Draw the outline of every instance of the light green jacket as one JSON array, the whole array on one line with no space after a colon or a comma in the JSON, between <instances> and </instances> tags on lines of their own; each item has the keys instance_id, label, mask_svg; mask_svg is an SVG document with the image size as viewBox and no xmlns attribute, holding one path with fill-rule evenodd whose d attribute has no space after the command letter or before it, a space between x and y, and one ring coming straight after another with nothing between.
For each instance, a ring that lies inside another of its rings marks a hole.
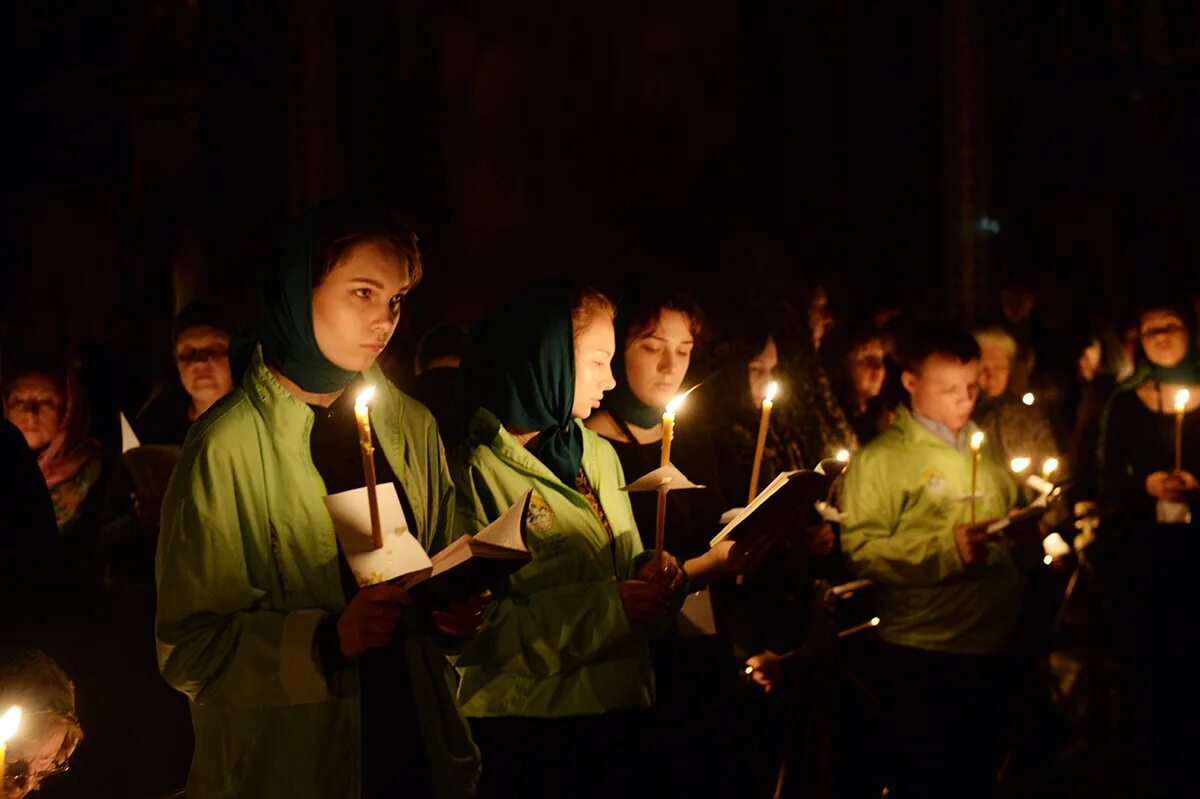
<instances>
[{"instance_id":1,"label":"light green jacket","mask_svg":"<svg viewBox=\"0 0 1200 799\"><path fill-rule=\"evenodd\" d=\"M573 486L567 486L504 429L494 415L482 408L472 418L466 447L452 455L452 471L458 491L455 525L459 533L473 533L508 509L529 488L534 489L528 519L528 545L534 559L511 578L505 595L489 607L482 630L457 661L462 678L458 696L468 716L562 717L651 705L653 698L653 675L645 629L628 621L618 591L618 581L634 576L634 558L643 551L627 494L618 490L625 484L622 468L613 447L585 426L582 466L614 531L611 539L591 505Z\"/></svg>"},{"instance_id":2,"label":"light green jacket","mask_svg":"<svg viewBox=\"0 0 1200 799\"><path fill-rule=\"evenodd\" d=\"M1007 540L988 543L988 561L965 568L953 539L956 525L970 521L969 501L972 455L959 452L920 424L906 407L900 406L895 422L857 455L850 463L842 496L844 519L841 541L850 569L857 575L878 582L880 636L888 642L934 651L965 654L989 654L1000 650L1015 629L1025 584ZM1015 505L1017 484L985 443L977 475L977 517L980 521L1002 517Z\"/></svg>"},{"instance_id":3,"label":"light green jacket","mask_svg":"<svg viewBox=\"0 0 1200 799\"><path fill-rule=\"evenodd\" d=\"M332 522L322 501L326 489L310 457L311 410L285 390L266 369L258 352L240 386L193 425L165 497L157 558L158 606L156 629L160 669L168 682L189 697L196 743L188 787L189 798L357 799L361 791L361 725L358 670L354 666L327 673L318 659L314 635L319 620L345 607ZM415 520L414 535L431 551L442 546L453 514L454 495L436 426L426 408L398 391L375 366L364 375L378 389L370 415L385 457L408 492ZM454 697L457 678L441 651L426 634L409 634L406 647L417 710L438 797L470 796L478 773L478 754Z\"/></svg>"}]
</instances>

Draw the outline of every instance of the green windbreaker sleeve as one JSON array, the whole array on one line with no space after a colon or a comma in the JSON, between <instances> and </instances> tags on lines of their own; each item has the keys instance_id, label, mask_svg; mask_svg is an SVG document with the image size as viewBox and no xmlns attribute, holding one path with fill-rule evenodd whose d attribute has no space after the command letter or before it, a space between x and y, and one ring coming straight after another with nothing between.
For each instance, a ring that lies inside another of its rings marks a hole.
<instances>
[{"instance_id":1,"label":"green windbreaker sleeve","mask_svg":"<svg viewBox=\"0 0 1200 799\"><path fill-rule=\"evenodd\" d=\"M431 509L428 527L430 540L422 542L431 556L440 551L457 537L454 521L456 503L455 498L455 487L451 476L444 446L436 424L430 416L427 431L426 449L428 460L426 471L428 476L429 498Z\"/></svg>"},{"instance_id":2,"label":"green windbreaker sleeve","mask_svg":"<svg viewBox=\"0 0 1200 799\"><path fill-rule=\"evenodd\" d=\"M256 471L239 456L193 435L167 489L156 564L159 598L156 622L159 667L166 681L198 704L216 704L244 708L295 705L327 700L332 696L317 657L313 635L325 611L313 608L289 610L271 606L270 595L278 592L278 574L261 564L271 564L275 534L266 518L261 464Z\"/></svg>"},{"instance_id":3,"label":"green windbreaker sleeve","mask_svg":"<svg viewBox=\"0 0 1200 799\"><path fill-rule=\"evenodd\" d=\"M610 648L627 645L633 633L623 608L616 578L564 582L545 580L549 572L573 568L568 555L540 563L535 553L535 560L511 578L510 590L489 607L482 630L457 660L458 667L474 666L533 677L548 676L589 664ZM476 532L508 508L498 506L507 495L486 471L472 465L458 475L456 521L460 534ZM558 583L538 588L542 582Z\"/></svg>"},{"instance_id":4,"label":"green windbreaker sleeve","mask_svg":"<svg viewBox=\"0 0 1200 799\"><path fill-rule=\"evenodd\" d=\"M849 567L857 576L888 584L919 586L936 585L963 573L964 567L955 544L953 518L939 518L931 514L917 514L905 506L921 500L909 497L896 485L892 472L895 466L887 449L872 450L868 449L858 455L848 468L843 496L845 516L841 538L843 551ZM909 521L901 527L901 510L908 510Z\"/></svg>"}]
</instances>

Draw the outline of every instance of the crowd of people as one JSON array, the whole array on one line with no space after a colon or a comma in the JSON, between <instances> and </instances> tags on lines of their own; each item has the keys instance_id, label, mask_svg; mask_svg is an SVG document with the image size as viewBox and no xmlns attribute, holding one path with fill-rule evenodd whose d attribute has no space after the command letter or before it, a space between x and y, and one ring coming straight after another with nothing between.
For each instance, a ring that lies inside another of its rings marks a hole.
<instances>
[{"instance_id":1,"label":"crowd of people","mask_svg":"<svg viewBox=\"0 0 1200 799\"><path fill-rule=\"evenodd\" d=\"M88 364L8 352L2 377L5 531L2 580L27 609L0 666L0 711L17 702L32 719L8 747L2 797L22 797L45 780L87 780L87 768L61 778L75 749L96 775L104 763L148 799L184 778L148 767L158 747L186 748L188 797L568 796L795 796L986 797L1011 788L1014 760L1035 775L1075 738L1120 754L1139 796L1171 791L1188 775L1180 726L1190 720L1193 657L1175 643L1188 624L1186 590L1200 507L1200 306L1149 291L1125 324L1045 326L1035 288L1014 280L1002 290L996 317L973 328L904 308L863 308L820 282L767 308L708 303L640 275L597 288L560 279L527 284L468 331L449 319L421 336L413 369L383 369L379 361L424 270L416 237L388 213L357 201L324 201L289 227L261 281L255 320L240 326L219 301L198 300L177 313L170 343L177 369L127 421L138 441L107 452L80 380ZM365 486L353 397L367 384L377 388L370 412L375 482L394 485L408 529L430 555L491 523L532 490L524 526L531 562L488 590L433 608L392 582L359 587L335 534L323 497ZM710 543L729 517L778 476L815 470L818 493L788 511L765 544ZM1056 648L1068 631L1093 687L1080 730L1030 756L1029 741L1047 718L1074 721ZM660 465L667 403L694 385L671 439L670 462L700 488L666 493L664 545L657 549L658 493L622 489ZM842 642L828 627L824 588L857 580L869 631ZM98 655L82 605L115 607L120 635ZM1030 472L1060 486L1045 514L1011 515L1039 499ZM1091 578L1087 613L1065 602L1086 562ZM708 606L712 628L694 630L680 620L684 602ZM110 739L137 717L141 741L120 740L125 766ZM1052 534L1075 545L1049 555ZM130 668L94 665L127 656Z\"/></svg>"}]
</instances>

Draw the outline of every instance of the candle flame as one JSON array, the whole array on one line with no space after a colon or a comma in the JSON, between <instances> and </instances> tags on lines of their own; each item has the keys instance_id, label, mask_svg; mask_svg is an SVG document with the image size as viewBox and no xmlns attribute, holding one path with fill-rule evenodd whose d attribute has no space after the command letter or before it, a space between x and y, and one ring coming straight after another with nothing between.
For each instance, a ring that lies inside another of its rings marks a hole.
<instances>
[{"instance_id":1,"label":"candle flame","mask_svg":"<svg viewBox=\"0 0 1200 799\"><path fill-rule=\"evenodd\" d=\"M20 724L22 712L19 707L14 705L2 716L0 716L0 745L6 744L16 733Z\"/></svg>"},{"instance_id":2,"label":"candle flame","mask_svg":"<svg viewBox=\"0 0 1200 799\"><path fill-rule=\"evenodd\" d=\"M870 620L870 625L874 627L879 625L881 620L877 615Z\"/></svg>"},{"instance_id":3,"label":"candle flame","mask_svg":"<svg viewBox=\"0 0 1200 799\"><path fill-rule=\"evenodd\" d=\"M1049 555L1045 555L1043 560L1044 560L1045 565L1051 565L1053 561L1053 557Z\"/></svg>"},{"instance_id":4,"label":"candle flame","mask_svg":"<svg viewBox=\"0 0 1200 799\"><path fill-rule=\"evenodd\" d=\"M835 457L838 462L844 463L848 463L850 456L849 451L845 449L841 449L836 453Z\"/></svg>"},{"instance_id":5,"label":"candle flame","mask_svg":"<svg viewBox=\"0 0 1200 799\"><path fill-rule=\"evenodd\" d=\"M768 403L773 402L778 392L778 382L772 381L767 388L764 401Z\"/></svg>"},{"instance_id":6,"label":"candle flame","mask_svg":"<svg viewBox=\"0 0 1200 799\"><path fill-rule=\"evenodd\" d=\"M375 392L375 386L367 386L357 397L355 403L356 410L362 411L366 409L366 405L372 398Z\"/></svg>"},{"instance_id":7,"label":"candle flame","mask_svg":"<svg viewBox=\"0 0 1200 799\"><path fill-rule=\"evenodd\" d=\"M1190 398L1190 392L1186 389L1181 389L1175 394L1174 408L1176 412L1182 413L1186 408Z\"/></svg>"},{"instance_id":8,"label":"candle flame","mask_svg":"<svg viewBox=\"0 0 1200 799\"><path fill-rule=\"evenodd\" d=\"M698 384L682 394L676 397L668 403L665 409L664 415L673 418L675 414L689 395L698 388L700 384Z\"/></svg>"},{"instance_id":9,"label":"candle flame","mask_svg":"<svg viewBox=\"0 0 1200 799\"><path fill-rule=\"evenodd\" d=\"M1022 397L1022 402L1027 406L1032 406L1035 401L1035 395L1030 392L1026 392Z\"/></svg>"},{"instance_id":10,"label":"candle flame","mask_svg":"<svg viewBox=\"0 0 1200 799\"><path fill-rule=\"evenodd\" d=\"M1047 458L1042 467L1043 476L1047 477L1059 468L1059 461L1055 458Z\"/></svg>"},{"instance_id":11,"label":"candle flame","mask_svg":"<svg viewBox=\"0 0 1200 799\"><path fill-rule=\"evenodd\" d=\"M1020 457L1012 458L1010 465L1012 471L1017 473L1024 472L1031 464L1031 458L1022 456Z\"/></svg>"},{"instance_id":12,"label":"candle flame","mask_svg":"<svg viewBox=\"0 0 1200 799\"><path fill-rule=\"evenodd\" d=\"M984 433L981 431L977 431L970 437L970 446L972 450L978 451L981 449L984 439Z\"/></svg>"}]
</instances>

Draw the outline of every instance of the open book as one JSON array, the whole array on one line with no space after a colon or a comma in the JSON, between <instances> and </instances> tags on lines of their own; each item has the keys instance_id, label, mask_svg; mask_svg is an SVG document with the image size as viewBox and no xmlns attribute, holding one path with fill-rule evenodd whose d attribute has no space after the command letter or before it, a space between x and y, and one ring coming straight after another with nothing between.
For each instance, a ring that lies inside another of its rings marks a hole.
<instances>
[{"instance_id":1,"label":"open book","mask_svg":"<svg viewBox=\"0 0 1200 799\"><path fill-rule=\"evenodd\" d=\"M384 547L374 549L366 487L327 496L325 500L343 553L359 587L394 581L434 607L444 606L448 602L481 593L502 583L512 573L532 559L524 543L526 514L532 491L528 491L502 516L475 535L461 537L430 559L422 546L410 533L394 484L389 482L376 486Z\"/></svg>"},{"instance_id":2,"label":"open book","mask_svg":"<svg viewBox=\"0 0 1200 799\"><path fill-rule=\"evenodd\" d=\"M443 607L450 602L479 594L503 584L511 575L533 559L525 544L526 522L532 491L528 490L503 515L474 535L463 535L432 557L432 568L428 573L404 578L399 584L411 590L414 597L432 607Z\"/></svg>"},{"instance_id":3,"label":"open book","mask_svg":"<svg viewBox=\"0 0 1200 799\"><path fill-rule=\"evenodd\" d=\"M1039 519L1061 500L1067 484L1055 486L1039 495L1038 497L1016 513L999 519L988 526L986 533L993 538L999 538L1004 530L1014 525Z\"/></svg>"},{"instance_id":4,"label":"open book","mask_svg":"<svg viewBox=\"0 0 1200 799\"><path fill-rule=\"evenodd\" d=\"M746 507L740 510L710 542L711 547L727 539L747 542L766 534L773 534L790 529L799 529L803 519L796 516L797 512L806 514L813 510L815 502L824 498L829 479L814 471L796 470L780 474Z\"/></svg>"}]
</instances>

